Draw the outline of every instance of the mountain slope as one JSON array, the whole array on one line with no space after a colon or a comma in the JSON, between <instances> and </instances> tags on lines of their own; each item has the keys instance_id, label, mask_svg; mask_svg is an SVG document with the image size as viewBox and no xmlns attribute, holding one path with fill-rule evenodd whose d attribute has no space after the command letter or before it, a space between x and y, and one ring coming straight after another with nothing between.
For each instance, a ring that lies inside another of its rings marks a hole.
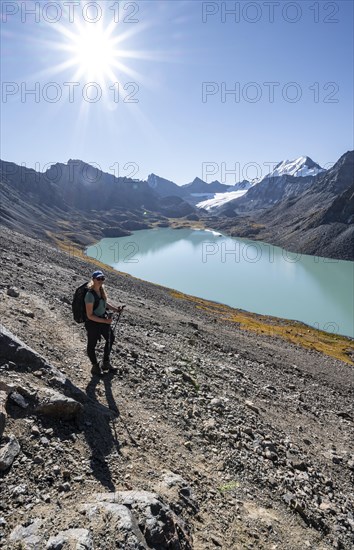
<instances>
[{"instance_id":1,"label":"mountain slope","mask_svg":"<svg viewBox=\"0 0 354 550\"><path fill-rule=\"evenodd\" d=\"M311 187L319 176L326 172L322 168L308 157L301 157L292 161L283 161L279 163L271 173L266 176L258 183L249 188L246 195L227 204L227 209L234 208L238 211L247 211L267 208L282 200L290 197L299 195ZM212 213L223 214L223 209L219 208Z\"/></svg>"},{"instance_id":2,"label":"mountain slope","mask_svg":"<svg viewBox=\"0 0 354 550\"><path fill-rule=\"evenodd\" d=\"M41 362L26 359L25 347L8 350L0 345L0 404L6 404L4 434L0 442L1 459L7 444L15 438L19 446L12 465L1 472L1 543L4 548L96 548L101 550L149 548L153 550L260 549L302 550L306 547L324 550L352 548L354 447L352 435L354 382L353 366L282 338L289 333L303 343L309 328L301 324L257 316L183 295L108 269L106 285L111 301L126 303L111 356L119 374L92 378L86 352L86 331L72 320L69 298L97 264L92 260L61 252L50 244L1 228L1 261L3 282L0 286L0 318L9 330L43 357ZM74 405L83 411L74 419L51 416L48 408L37 408L55 389L58 406ZM335 346L338 337L317 332L316 340ZM10 293L9 284L18 286L18 295ZM250 325L233 321L239 315ZM252 332L257 323L261 323L261 331ZM353 344L347 338L345 344L349 351ZM82 541L64 542L68 536Z\"/></svg>"},{"instance_id":3,"label":"mountain slope","mask_svg":"<svg viewBox=\"0 0 354 550\"><path fill-rule=\"evenodd\" d=\"M245 237L277 245L291 251L332 258L354 261L354 212L353 207L354 151L349 151L343 155L331 169L314 177L297 177L286 175L264 180L250 189L243 197L232 201L217 210L219 217L211 220L214 228L235 236ZM234 212L234 217L230 216Z\"/></svg>"},{"instance_id":4,"label":"mountain slope","mask_svg":"<svg viewBox=\"0 0 354 550\"><path fill-rule=\"evenodd\" d=\"M171 181L156 175L157 174L150 174L147 181L150 188L154 190L158 195L162 197L171 196L177 196L182 197L183 193L182 187L178 185Z\"/></svg>"},{"instance_id":5,"label":"mountain slope","mask_svg":"<svg viewBox=\"0 0 354 550\"><path fill-rule=\"evenodd\" d=\"M69 160L67 164L58 163L51 166L44 174L4 161L0 161L0 191L1 195L0 214L0 223L11 228L28 232L32 235L45 235L47 231L56 232L64 228L83 244L104 235L121 236L124 223L131 221L130 229L148 227L146 223L150 219L156 221L167 215L178 218L194 212L194 208L182 199L177 203L165 205L154 191L143 181L115 177L79 160Z\"/></svg>"},{"instance_id":6,"label":"mountain slope","mask_svg":"<svg viewBox=\"0 0 354 550\"><path fill-rule=\"evenodd\" d=\"M257 184L253 186L241 197L228 202L227 208L233 208L238 212L244 212L268 208L282 200L290 197L299 195L312 186L316 178L311 176L303 177L297 177L285 174L285 175L274 177L267 177ZM223 208L215 209L215 214L223 215Z\"/></svg>"},{"instance_id":7,"label":"mountain slope","mask_svg":"<svg viewBox=\"0 0 354 550\"><path fill-rule=\"evenodd\" d=\"M354 164L354 150L342 156L336 164L321 177L317 177L315 184L300 195L291 199L283 200L259 217L258 222L267 226L265 232L272 240L276 239L276 243L287 248L294 249L294 247L305 253L330 257L338 257L349 260L354 260L354 212L353 208Z\"/></svg>"}]
</instances>

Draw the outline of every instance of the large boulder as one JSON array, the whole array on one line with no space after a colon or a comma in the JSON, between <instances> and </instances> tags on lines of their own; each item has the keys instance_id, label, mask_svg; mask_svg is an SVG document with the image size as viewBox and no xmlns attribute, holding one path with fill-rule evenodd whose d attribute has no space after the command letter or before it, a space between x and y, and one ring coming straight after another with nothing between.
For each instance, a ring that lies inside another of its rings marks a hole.
<instances>
[{"instance_id":1,"label":"large boulder","mask_svg":"<svg viewBox=\"0 0 354 550\"><path fill-rule=\"evenodd\" d=\"M82 411L83 407L79 402L56 391L49 388L39 390L37 397L38 403L35 408L35 412L48 416L68 420L76 418L78 414Z\"/></svg>"},{"instance_id":2,"label":"large boulder","mask_svg":"<svg viewBox=\"0 0 354 550\"><path fill-rule=\"evenodd\" d=\"M76 386L59 370L47 362L45 358L32 349L5 327L4 325L0 324L0 364L11 362L19 369L23 368L31 372L41 370L50 376L48 383L65 394L80 402L85 403L88 399L86 394Z\"/></svg>"},{"instance_id":3,"label":"large boulder","mask_svg":"<svg viewBox=\"0 0 354 550\"><path fill-rule=\"evenodd\" d=\"M91 534L87 529L77 528L72 528L64 531L60 531L57 536L51 536L48 541L46 546L46 550L57 550L63 548L74 548L78 550L90 550L93 548L93 544Z\"/></svg>"},{"instance_id":4,"label":"large boulder","mask_svg":"<svg viewBox=\"0 0 354 550\"><path fill-rule=\"evenodd\" d=\"M17 439L14 435L10 435L8 440L0 450L0 471L5 471L10 468L14 460L20 451L20 446Z\"/></svg>"},{"instance_id":5,"label":"large boulder","mask_svg":"<svg viewBox=\"0 0 354 550\"><path fill-rule=\"evenodd\" d=\"M12 333L4 326L0 323L0 361L12 361L17 364L24 366L32 370L36 370L44 366L47 366L45 359L38 354Z\"/></svg>"},{"instance_id":6,"label":"large boulder","mask_svg":"<svg viewBox=\"0 0 354 550\"><path fill-rule=\"evenodd\" d=\"M188 528L181 518L175 515L169 506L163 502L160 496L156 493L145 491L120 491L114 493L96 494L92 502L86 503L82 508L91 523L97 526L99 521L103 522L105 517L110 517L110 529L115 535L115 543L121 548L132 549L184 550L192 550L192 543Z\"/></svg>"},{"instance_id":7,"label":"large boulder","mask_svg":"<svg viewBox=\"0 0 354 550\"><path fill-rule=\"evenodd\" d=\"M28 550L33 549L37 549L41 548L41 536L39 535L39 531L42 524L42 519L37 518L30 523L26 525L17 525L13 530L10 535L9 539L10 543L15 543L17 545L13 547Z\"/></svg>"}]
</instances>

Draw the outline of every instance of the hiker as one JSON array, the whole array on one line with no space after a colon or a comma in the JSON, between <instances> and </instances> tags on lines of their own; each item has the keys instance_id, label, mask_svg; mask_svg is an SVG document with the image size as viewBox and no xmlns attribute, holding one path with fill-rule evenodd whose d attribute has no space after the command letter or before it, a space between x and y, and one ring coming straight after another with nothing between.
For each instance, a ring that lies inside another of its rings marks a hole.
<instances>
[{"instance_id":1,"label":"hiker","mask_svg":"<svg viewBox=\"0 0 354 550\"><path fill-rule=\"evenodd\" d=\"M111 327L112 319L106 311L108 309L114 312L121 312L124 306L116 307L112 305L108 302L107 295L104 286L105 277L102 271L95 271L92 275L92 279L87 285L88 290L85 295L84 302L85 302L86 314L85 326L87 333L88 340L87 345L87 354L92 364L91 373L94 375L102 374L98 363L95 350L97 343L102 335L105 340L104 352L102 366L102 371L107 372L116 370L110 363L109 357L115 338L114 332Z\"/></svg>"}]
</instances>

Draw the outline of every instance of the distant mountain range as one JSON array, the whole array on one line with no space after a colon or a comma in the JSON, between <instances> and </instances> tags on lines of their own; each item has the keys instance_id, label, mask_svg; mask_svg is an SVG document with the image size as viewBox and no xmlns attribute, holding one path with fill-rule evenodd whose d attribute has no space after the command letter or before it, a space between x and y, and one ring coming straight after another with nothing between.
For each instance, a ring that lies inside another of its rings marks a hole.
<instances>
[{"instance_id":1,"label":"distant mountain range","mask_svg":"<svg viewBox=\"0 0 354 550\"><path fill-rule=\"evenodd\" d=\"M0 223L33 236L43 236L63 230L69 238L81 243L92 242L92 238L100 238L104 236L119 236L135 229L149 228L148 221L164 222L168 217L179 218L194 213L195 209L180 197L167 197L165 201L159 196L143 181L115 177L79 160L69 160L67 164L56 163L43 173L4 161L0 161Z\"/></svg>"},{"instance_id":2,"label":"distant mountain range","mask_svg":"<svg viewBox=\"0 0 354 550\"><path fill-rule=\"evenodd\" d=\"M303 156L291 161L287 160L278 163L272 171L268 174L259 182L252 182L245 180L239 182L232 186L223 184L216 180L210 183L208 183L197 177L190 183L180 186L171 181L160 177L155 174L148 175L148 184L159 196L163 197L169 195L173 195L181 197L192 205L205 209L211 212L226 205L230 201L236 200L243 196L246 192L260 183L267 181L267 186L272 187L275 182L278 187L280 183L279 177L292 176L298 178L311 178L326 171L320 165L316 163L308 156ZM272 193L268 193L268 205L278 201L283 195L279 189L272 199ZM252 194L247 194L244 204L246 204L249 198L252 200ZM304 179L299 180L300 185L304 185Z\"/></svg>"},{"instance_id":3,"label":"distant mountain range","mask_svg":"<svg viewBox=\"0 0 354 550\"><path fill-rule=\"evenodd\" d=\"M353 151L342 156L332 168L326 171L308 157L301 157L293 161L284 161L278 164L271 173L255 184L245 180L233 186L222 184L218 181L208 183L199 178L181 186L151 173L146 181L115 177L79 160L69 160L67 164L59 163L53 165L43 173L4 161L0 161L0 224L34 235L52 233L64 228L69 237L81 243L103 236L119 236L131 230L150 227L152 222L159 225L168 225L168 218L204 219L205 225L235 235L262 240L307 253L354 260Z\"/></svg>"},{"instance_id":4,"label":"distant mountain range","mask_svg":"<svg viewBox=\"0 0 354 550\"><path fill-rule=\"evenodd\" d=\"M265 179L251 189L242 198L231 201L215 211L215 227L236 235L254 238L281 246L289 250L327 257L354 260L354 151L349 151L343 155L333 167L314 176L297 177L289 175L283 175Z\"/></svg>"},{"instance_id":5,"label":"distant mountain range","mask_svg":"<svg viewBox=\"0 0 354 550\"><path fill-rule=\"evenodd\" d=\"M227 193L231 189L229 185L222 184L216 180L210 183L208 183L197 177L191 182L184 185L180 186L169 180L160 177L155 174L150 174L147 181L150 188L156 192L159 196L164 197L170 195L179 196L194 205L201 200L200 196L212 196L217 193Z\"/></svg>"}]
</instances>

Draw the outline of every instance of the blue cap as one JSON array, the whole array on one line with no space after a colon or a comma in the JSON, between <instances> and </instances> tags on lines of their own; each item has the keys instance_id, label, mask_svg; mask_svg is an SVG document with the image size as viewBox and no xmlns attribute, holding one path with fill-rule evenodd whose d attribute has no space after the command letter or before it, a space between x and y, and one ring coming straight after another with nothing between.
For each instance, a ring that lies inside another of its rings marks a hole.
<instances>
[{"instance_id":1,"label":"blue cap","mask_svg":"<svg viewBox=\"0 0 354 550\"><path fill-rule=\"evenodd\" d=\"M102 271L98 270L94 272L93 271L92 278L93 279L95 279L99 277L104 277L104 275Z\"/></svg>"}]
</instances>

